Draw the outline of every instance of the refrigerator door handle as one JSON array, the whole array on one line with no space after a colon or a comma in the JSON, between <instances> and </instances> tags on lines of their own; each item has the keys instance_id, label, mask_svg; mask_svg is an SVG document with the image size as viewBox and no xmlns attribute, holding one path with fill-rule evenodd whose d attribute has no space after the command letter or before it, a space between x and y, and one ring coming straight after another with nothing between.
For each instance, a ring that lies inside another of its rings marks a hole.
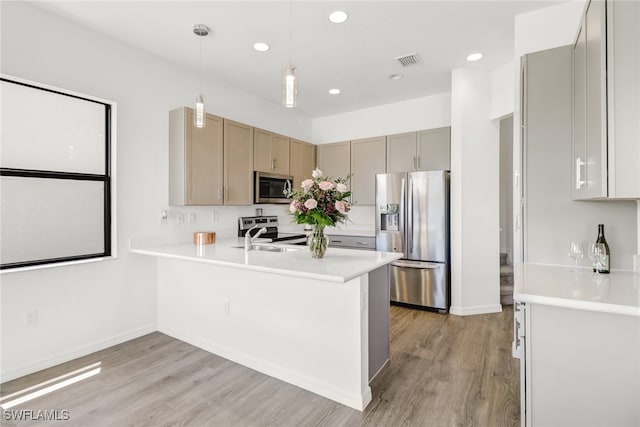
<instances>
[{"instance_id":1,"label":"refrigerator door handle","mask_svg":"<svg viewBox=\"0 0 640 427\"><path fill-rule=\"evenodd\" d=\"M408 268L429 269L437 269L441 268L445 266L445 264L439 263L426 262L412 261L408 261L398 260L400 261L395 261L390 264L393 266Z\"/></svg>"},{"instance_id":2,"label":"refrigerator door handle","mask_svg":"<svg viewBox=\"0 0 640 427\"><path fill-rule=\"evenodd\" d=\"M405 202L406 196L405 192L406 188L405 178L402 178L401 181L400 206L399 219L400 221L399 228L401 236L401 248L405 258L408 256L408 252L406 242L406 237L407 233L406 222Z\"/></svg>"},{"instance_id":3,"label":"refrigerator door handle","mask_svg":"<svg viewBox=\"0 0 640 427\"><path fill-rule=\"evenodd\" d=\"M408 180L409 181L408 188L408 206L407 208L409 212L410 218L407 222L407 238L409 245L408 255L413 253L413 183L411 178L409 175Z\"/></svg>"}]
</instances>

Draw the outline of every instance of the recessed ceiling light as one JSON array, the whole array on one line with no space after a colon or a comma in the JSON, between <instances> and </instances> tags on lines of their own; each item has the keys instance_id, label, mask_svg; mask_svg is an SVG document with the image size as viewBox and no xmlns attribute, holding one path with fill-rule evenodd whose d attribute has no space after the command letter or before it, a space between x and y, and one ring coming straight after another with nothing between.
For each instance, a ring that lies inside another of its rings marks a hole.
<instances>
[{"instance_id":1,"label":"recessed ceiling light","mask_svg":"<svg viewBox=\"0 0 640 427\"><path fill-rule=\"evenodd\" d=\"M398 80L403 78L403 75L401 74L393 74L389 76L389 79L394 80Z\"/></svg>"},{"instance_id":2,"label":"recessed ceiling light","mask_svg":"<svg viewBox=\"0 0 640 427\"><path fill-rule=\"evenodd\" d=\"M329 90L329 93L333 95L336 95L341 93L341 90L336 88L334 88Z\"/></svg>"},{"instance_id":3,"label":"recessed ceiling light","mask_svg":"<svg viewBox=\"0 0 640 427\"><path fill-rule=\"evenodd\" d=\"M483 54L481 53L475 53L468 55L466 59L471 62L479 60L483 57Z\"/></svg>"},{"instance_id":4,"label":"recessed ceiling light","mask_svg":"<svg viewBox=\"0 0 640 427\"><path fill-rule=\"evenodd\" d=\"M332 12L329 16L329 20L333 23L343 23L347 20L349 16L346 12L339 10Z\"/></svg>"},{"instance_id":5,"label":"recessed ceiling light","mask_svg":"<svg viewBox=\"0 0 640 427\"><path fill-rule=\"evenodd\" d=\"M269 50L271 46L266 43L262 42L255 42L253 46L254 50L261 52L265 52Z\"/></svg>"}]
</instances>

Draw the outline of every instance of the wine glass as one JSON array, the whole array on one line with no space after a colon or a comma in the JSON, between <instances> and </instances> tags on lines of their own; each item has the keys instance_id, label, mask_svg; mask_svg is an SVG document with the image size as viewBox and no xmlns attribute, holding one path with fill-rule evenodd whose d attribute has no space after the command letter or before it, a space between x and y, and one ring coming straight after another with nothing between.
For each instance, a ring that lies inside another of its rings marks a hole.
<instances>
[{"instance_id":1,"label":"wine glass","mask_svg":"<svg viewBox=\"0 0 640 427\"><path fill-rule=\"evenodd\" d=\"M600 274L599 270L603 268L606 257L606 246L602 243L594 243L593 246L594 268L596 269L596 274Z\"/></svg>"},{"instance_id":2,"label":"wine glass","mask_svg":"<svg viewBox=\"0 0 640 427\"><path fill-rule=\"evenodd\" d=\"M596 243L591 243L589 246L587 254L589 259L591 260L591 264L595 272L597 270L596 267Z\"/></svg>"},{"instance_id":3,"label":"wine glass","mask_svg":"<svg viewBox=\"0 0 640 427\"><path fill-rule=\"evenodd\" d=\"M577 273L578 269L578 258L581 258L580 259L584 257L584 251L582 242L576 241L571 241L569 249L569 256L575 260L575 270Z\"/></svg>"}]
</instances>

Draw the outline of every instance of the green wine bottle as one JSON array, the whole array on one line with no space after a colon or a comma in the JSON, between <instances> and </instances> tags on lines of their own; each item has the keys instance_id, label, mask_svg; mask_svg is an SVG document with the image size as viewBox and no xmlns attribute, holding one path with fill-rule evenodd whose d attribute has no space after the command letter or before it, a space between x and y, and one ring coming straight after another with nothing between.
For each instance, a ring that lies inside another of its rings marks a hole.
<instances>
[{"instance_id":1,"label":"green wine bottle","mask_svg":"<svg viewBox=\"0 0 640 427\"><path fill-rule=\"evenodd\" d=\"M605 253L606 255L603 261L599 264L598 273L606 274L610 273L610 250L604 234L604 224L598 224L598 235L595 243L602 243L605 248ZM594 273L596 270L594 267Z\"/></svg>"}]
</instances>

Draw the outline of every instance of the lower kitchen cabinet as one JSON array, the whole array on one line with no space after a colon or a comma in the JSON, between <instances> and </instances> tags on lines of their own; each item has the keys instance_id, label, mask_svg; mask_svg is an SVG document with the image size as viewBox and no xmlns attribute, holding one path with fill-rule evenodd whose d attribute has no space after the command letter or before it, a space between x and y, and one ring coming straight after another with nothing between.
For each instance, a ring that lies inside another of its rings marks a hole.
<instances>
[{"instance_id":1,"label":"lower kitchen cabinet","mask_svg":"<svg viewBox=\"0 0 640 427\"><path fill-rule=\"evenodd\" d=\"M521 361L521 388L522 426L640 426L640 317L636 316L562 307L542 304L517 302L515 308L515 332L514 353Z\"/></svg>"},{"instance_id":2,"label":"lower kitchen cabinet","mask_svg":"<svg viewBox=\"0 0 640 427\"><path fill-rule=\"evenodd\" d=\"M328 233L329 247L338 247L348 249L375 250L375 237L373 236L342 235L335 234L335 235Z\"/></svg>"}]
</instances>

